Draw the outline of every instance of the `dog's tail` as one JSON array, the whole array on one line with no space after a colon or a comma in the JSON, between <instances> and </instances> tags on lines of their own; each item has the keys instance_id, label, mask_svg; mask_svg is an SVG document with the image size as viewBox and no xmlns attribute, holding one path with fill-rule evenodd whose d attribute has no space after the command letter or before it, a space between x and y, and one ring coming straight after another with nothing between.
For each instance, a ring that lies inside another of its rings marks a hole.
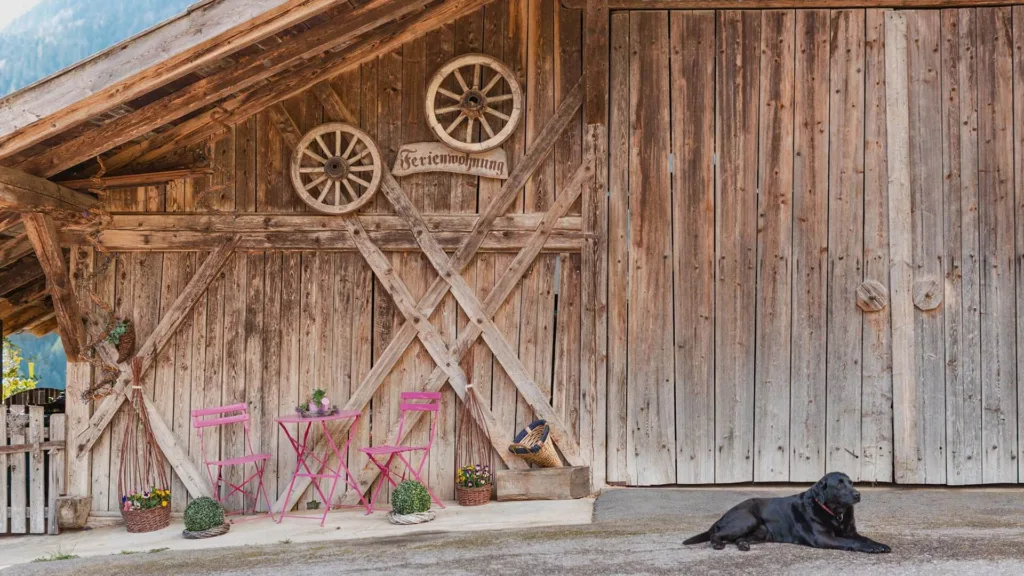
<instances>
[{"instance_id":1,"label":"dog's tail","mask_svg":"<svg viewBox=\"0 0 1024 576\"><path fill-rule=\"evenodd\" d=\"M707 542L710 540L710 530L709 530L702 533L687 539L682 543L685 545L689 545Z\"/></svg>"}]
</instances>

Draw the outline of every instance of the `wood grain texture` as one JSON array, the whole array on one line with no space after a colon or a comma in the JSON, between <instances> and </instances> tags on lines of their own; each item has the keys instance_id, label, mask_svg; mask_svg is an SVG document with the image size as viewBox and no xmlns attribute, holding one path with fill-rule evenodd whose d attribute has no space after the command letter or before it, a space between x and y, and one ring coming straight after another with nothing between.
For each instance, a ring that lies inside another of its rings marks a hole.
<instances>
[{"instance_id":1,"label":"wood grain texture","mask_svg":"<svg viewBox=\"0 0 1024 576\"><path fill-rule=\"evenodd\" d=\"M735 11L718 13L717 96L718 121L716 139L717 158L716 189L716 291L715 372L716 482L740 482L753 480L754 344L754 328L756 273L757 160L758 92L760 73L760 53L761 19L759 13Z\"/></svg>"},{"instance_id":2,"label":"wood grain texture","mask_svg":"<svg viewBox=\"0 0 1024 576\"><path fill-rule=\"evenodd\" d=\"M788 11L767 11L762 13L760 86L758 230L757 239L757 273L755 354L754 481L784 481L789 479L790 391L792 272L792 212L794 119L793 112L795 13Z\"/></svg>"},{"instance_id":3,"label":"wood grain texture","mask_svg":"<svg viewBox=\"0 0 1024 576\"><path fill-rule=\"evenodd\" d=\"M627 464L631 484L640 485L670 484L675 482L675 398L672 311L672 280L671 243L672 217L669 168L670 134L662 128L670 123L670 88L665 68L668 63L669 41L669 18L667 12L636 12L630 14L630 144L628 340L629 344L629 366Z\"/></svg>"},{"instance_id":4,"label":"wood grain texture","mask_svg":"<svg viewBox=\"0 0 1024 576\"><path fill-rule=\"evenodd\" d=\"M857 288L862 280L864 160L864 11L833 11L831 16L832 56L830 63L830 101L829 212L829 261L827 387L826 469L841 469L856 481L860 479L861 429L861 397L862 325L859 311L855 306Z\"/></svg>"},{"instance_id":5,"label":"wood grain texture","mask_svg":"<svg viewBox=\"0 0 1024 576\"><path fill-rule=\"evenodd\" d=\"M1017 451L1016 427L1012 424L1017 421L1017 392L1016 327L1014 321L1016 302L1014 292L1015 224L1013 202L1013 64L1010 8L989 8L977 10L978 118L979 200L980 249L982 261L981 276L982 328L982 397L983 483L1015 481Z\"/></svg>"},{"instance_id":6,"label":"wood grain texture","mask_svg":"<svg viewBox=\"0 0 1024 576\"><path fill-rule=\"evenodd\" d=\"M1017 255L1022 252L1021 247L1024 242L1021 229L1024 225L1024 162L1024 152L1024 7L1015 5L1012 9L1012 28L1014 116L1014 177L1015 186ZM1024 412L1024 395L1019 375L1024 374L1024 366L1021 362L1021 338L1024 333L1024 320L1021 316L1021 310L1024 303L1024 282L1021 278L1022 272L1018 265L1016 286L1017 300L1018 367L1017 398L1018 443L1015 455L1018 466L1018 482L1024 482L1024 421L1020 420ZM1011 476L1007 471L1006 476Z\"/></svg>"},{"instance_id":7,"label":"wood grain texture","mask_svg":"<svg viewBox=\"0 0 1024 576\"><path fill-rule=\"evenodd\" d=\"M907 54L907 20L903 13L887 12L885 16L886 116L888 178L889 199L890 299L892 314L894 452L894 480L898 483L923 483L925 477L919 461L921 457L918 437L916 343L914 332L914 312L912 298L913 266L913 242L910 153Z\"/></svg>"},{"instance_id":8,"label":"wood grain texture","mask_svg":"<svg viewBox=\"0 0 1024 576\"><path fill-rule=\"evenodd\" d=\"M706 144L715 139L715 69L707 63L714 61L715 16L713 12L672 12L670 25L672 96L673 204L673 271L677 296L674 300L675 332L676 469L678 483L713 483L715 476L715 410L714 339L709 336L714 332L715 222L714 148ZM626 233L616 220L609 226L617 235ZM614 272L610 272L609 282L614 282Z\"/></svg>"},{"instance_id":9,"label":"wood grain texture","mask_svg":"<svg viewBox=\"0 0 1024 576\"><path fill-rule=\"evenodd\" d=\"M980 484L983 478L982 461L982 423L980 283L978 185L978 119L976 9L942 11L942 29L943 163L945 191L944 197L946 242L945 262L946 374L946 406L947 484Z\"/></svg>"},{"instance_id":10,"label":"wood grain texture","mask_svg":"<svg viewBox=\"0 0 1024 576\"><path fill-rule=\"evenodd\" d=\"M790 480L795 481L814 481L825 472L825 456L821 440L825 433L825 373L827 310L828 185L829 81L830 28L828 11L799 11L796 16L795 78L799 78L794 92L794 158L793 301L790 457Z\"/></svg>"},{"instance_id":11,"label":"wood grain texture","mask_svg":"<svg viewBox=\"0 0 1024 576\"><path fill-rule=\"evenodd\" d=\"M927 483L945 483L946 469L945 434L944 337L943 332L944 312L934 300L942 296L942 287L938 280L943 276L942 251L943 244L942 159L941 147L935 146L935 142L941 142L941 109L939 13L934 11L914 11L907 14L908 34L908 97L910 105L910 157L913 212L914 272L913 298L915 305L915 337L917 341L918 428L925 479Z\"/></svg>"},{"instance_id":12,"label":"wood grain texture","mask_svg":"<svg viewBox=\"0 0 1024 576\"><path fill-rule=\"evenodd\" d=\"M627 468L628 402L628 312L629 244L627 239L628 221L630 117L630 92L626 90L612 90L609 99L608 150L608 217L609 225L608 248L608 354L607 389L607 458L606 481L610 483L627 483L629 478ZM611 14L609 72L611 85L626 86L630 79L630 15L626 12Z\"/></svg>"},{"instance_id":13,"label":"wood grain texture","mask_svg":"<svg viewBox=\"0 0 1024 576\"><path fill-rule=\"evenodd\" d=\"M69 277L63 254L61 250L56 227L52 218L45 214L25 214L22 218L25 225L26 234L46 275L53 308L56 315L64 350L70 363L79 360L80 350L86 339L81 310L72 284Z\"/></svg>"},{"instance_id":14,"label":"wood grain texture","mask_svg":"<svg viewBox=\"0 0 1024 576\"><path fill-rule=\"evenodd\" d=\"M884 10L867 10L865 24L864 224L863 250L864 284L873 284L880 296L882 306L880 310L862 315L863 329L862 352L861 447L860 474L863 481L892 482L892 400L891 310L888 304L889 292L889 238L887 166L885 46Z\"/></svg>"}]
</instances>

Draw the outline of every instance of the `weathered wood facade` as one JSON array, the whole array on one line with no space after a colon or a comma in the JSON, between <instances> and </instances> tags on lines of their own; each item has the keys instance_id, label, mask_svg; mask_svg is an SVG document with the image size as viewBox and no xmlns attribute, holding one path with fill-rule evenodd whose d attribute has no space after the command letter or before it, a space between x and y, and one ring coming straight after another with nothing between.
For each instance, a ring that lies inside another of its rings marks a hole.
<instances>
[{"instance_id":1,"label":"weathered wood facade","mask_svg":"<svg viewBox=\"0 0 1024 576\"><path fill-rule=\"evenodd\" d=\"M119 115L80 124L42 148L24 128L0 152L5 164L99 195L107 213L99 225L59 227L56 241L69 249L71 291L62 283L46 233L32 236L55 306L47 318L60 325L75 307L95 321L99 301L136 323L151 414L159 414L177 494L208 492L189 409L238 402L250 404L256 449L273 453L267 478L273 495L286 489L296 458L274 421L317 387L365 412L353 434L356 447L393 441L400 392L434 386L446 394L428 478L442 497L453 496L457 407L469 381L484 399L496 449L538 415L565 425L556 439L567 463L589 465L595 486L809 481L832 469L862 481L955 485L1024 482L1024 402L1019 375L1024 375L1024 280L1020 265L1024 242L1024 6L892 9L837 6L733 10L731 2L658 2L578 3L552 0L428 3L390 1L346 3L242 49L241 55L122 108ZM437 140L424 115L424 94L433 73L452 58L469 52L493 55L514 71L525 92L524 120L503 147L509 159L509 181L441 173L413 174L388 185L354 217L316 214L298 198L288 177L293 148L306 131L327 121L346 121L376 141L389 168L402 144ZM120 394L85 405L76 396L101 376L86 363L69 368L69 491L92 495L95 513L115 512ZM333 27L353 17L361 23L346 42L327 42ZM214 442L223 457L240 453L243 438L230 432ZM349 460L365 488L376 478L355 452ZM106 134L112 138L93 161L80 152ZM225 99L191 100L197 81ZM242 73L255 61L271 62L270 71ZM189 109L159 116L177 98ZM47 217L34 215L34 229L48 231ZM496 451L501 466L523 464Z\"/></svg>"}]
</instances>

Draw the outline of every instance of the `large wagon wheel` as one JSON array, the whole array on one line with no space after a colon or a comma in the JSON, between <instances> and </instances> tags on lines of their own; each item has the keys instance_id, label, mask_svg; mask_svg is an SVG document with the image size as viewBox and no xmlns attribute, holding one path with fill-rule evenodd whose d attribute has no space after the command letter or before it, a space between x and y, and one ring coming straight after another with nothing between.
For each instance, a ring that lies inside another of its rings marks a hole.
<instances>
[{"instance_id":1,"label":"large wagon wheel","mask_svg":"<svg viewBox=\"0 0 1024 576\"><path fill-rule=\"evenodd\" d=\"M344 123L328 123L316 127L305 134L296 148L291 167L291 177L294 188L302 200L317 211L334 214L342 214L355 211L370 201L379 187L382 173L382 167L379 149L365 132Z\"/></svg>"},{"instance_id":2,"label":"large wagon wheel","mask_svg":"<svg viewBox=\"0 0 1024 576\"><path fill-rule=\"evenodd\" d=\"M495 148L509 138L521 119L523 106L522 90L511 70L497 59L481 54L468 54L453 59L440 68L429 83L426 96L426 117L431 128L448 147L473 154ZM503 111L496 105L511 101L511 110ZM445 88L442 84L454 85L450 78L454 78L455 91ZM478 123L480 128L479 136L474 128Z\"/></svg>"}]
</instances>

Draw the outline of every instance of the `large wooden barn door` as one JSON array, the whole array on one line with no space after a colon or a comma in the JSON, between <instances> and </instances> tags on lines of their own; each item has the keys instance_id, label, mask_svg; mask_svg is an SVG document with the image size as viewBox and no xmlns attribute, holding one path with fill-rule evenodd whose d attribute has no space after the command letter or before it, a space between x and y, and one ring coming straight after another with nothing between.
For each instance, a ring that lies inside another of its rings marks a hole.
<instances>
[{"instance_id":1,"label":"large wooden barn door","mask_svg":"<svg viewBox=\"0 0 1024 576\"><path fill-rule=\"evenodd\" d=\"M814 480L828 470L840 470L861 481L946 484L1020 481L1020 427L1021 293L1013 257L1021 253L1020 210L1024 178L1020 164L1024 89L1024 11L1004 7L953 10L641 11L612 13L610 125L608 441L608 481L636 485Z\"/></svg>"}]
</instances>

